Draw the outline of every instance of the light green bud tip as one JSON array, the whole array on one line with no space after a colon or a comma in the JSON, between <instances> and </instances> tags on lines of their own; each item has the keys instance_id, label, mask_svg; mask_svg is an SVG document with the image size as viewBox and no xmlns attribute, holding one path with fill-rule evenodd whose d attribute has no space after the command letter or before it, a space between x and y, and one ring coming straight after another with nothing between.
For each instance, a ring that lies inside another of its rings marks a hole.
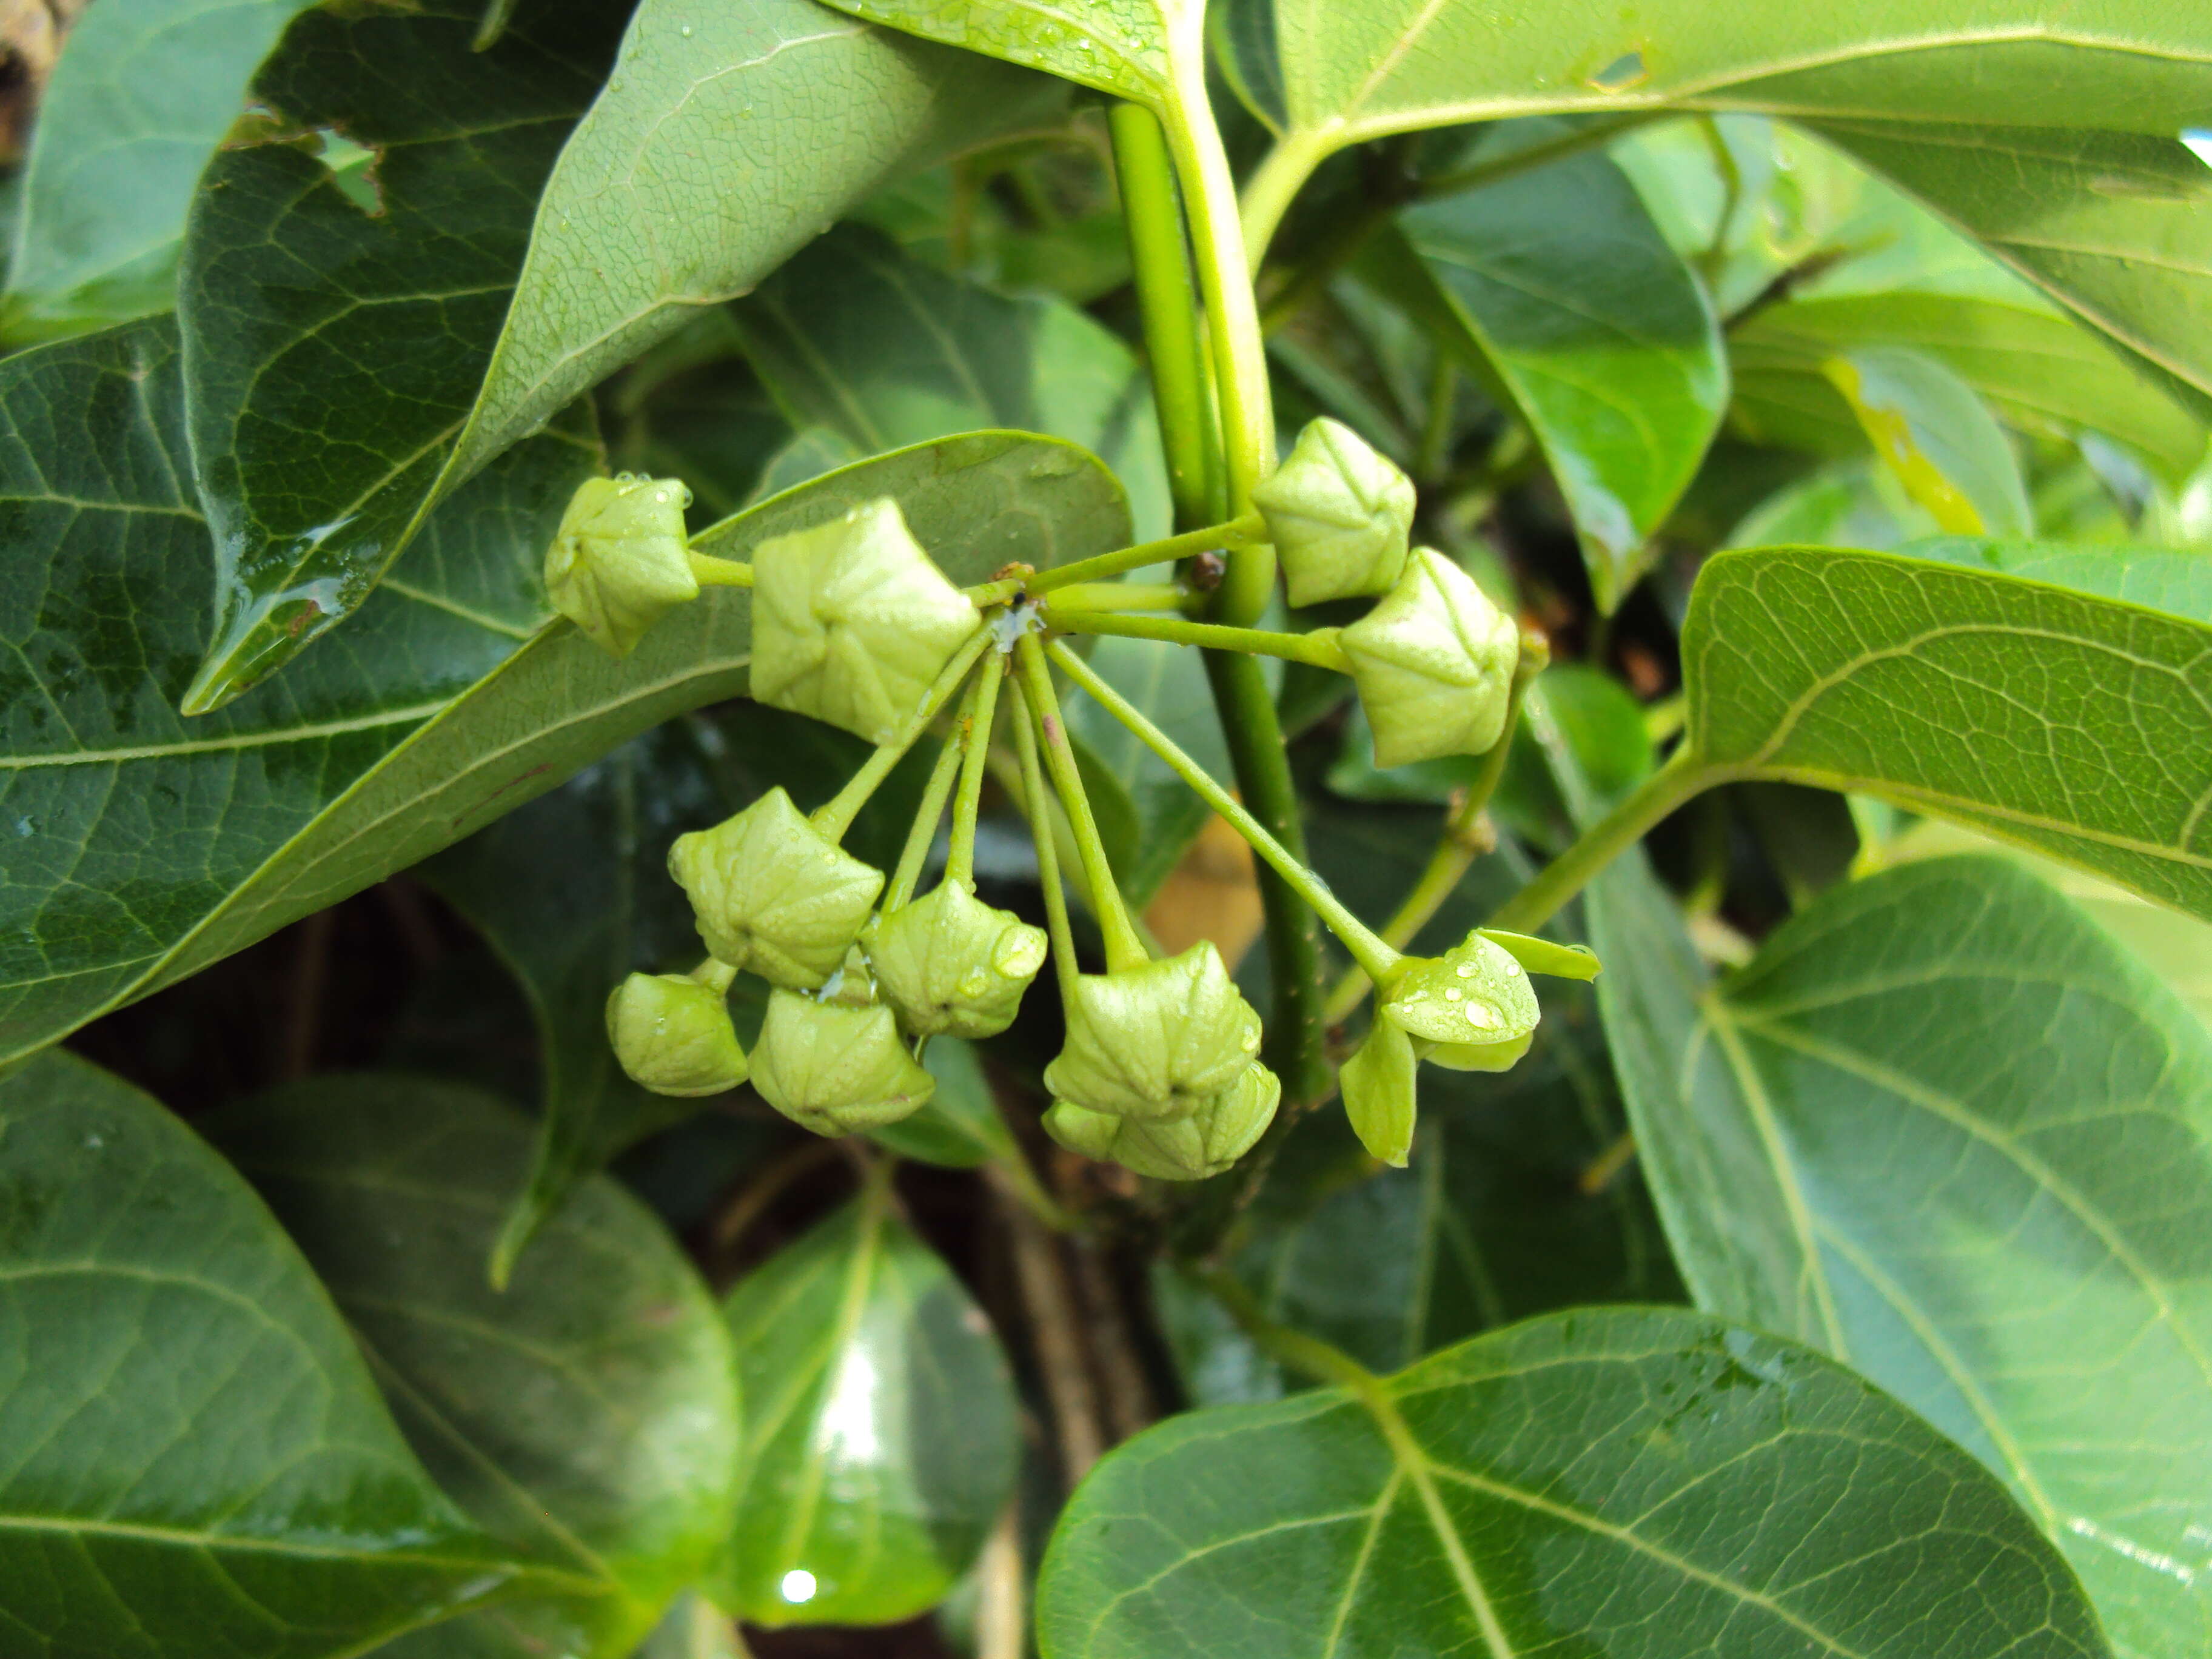
<instances>
[{"instance_id":1,"label":"light green bud tip","mask_svg":"<svg viewBox=\"0 0 2212 1659\"><path fill-rule=\"evenodd\" d=\"M1042 1121L1047 1130L1057 1142L1086 1157L1119 1164L1138 1174L1164 1180L1188 1181L1205 1179L1224 1172L1256 1142L1274 1115L1280 1097L1280 1081L1268 1068L1255 1061L1247 1063L1229 1085L1189 1115L1169 1120L1147 1120L1090 1110L1064 1101L1054 1103Z\"/></svg>"},{"instance_id":2,"label":"light green bud tip","mask_svg":"<svg viewBox=\"0 0 2212 1659\"><path fill-rule=\"evenodd\" d=\"M1391 986L1380 1014L1413 1038L1419 1058L1454 1070L1501 1071L1510 1068L1528 1052L1540 1012L1526 971L1510 952L1477 933L1442 957L1419 962Z\"/></svg>"},{"instance_id":3,"label":"light green bud tip","mask_svg":"<svg viewBox=\"0 0 2212 1659\"><path fill-rule=\"evenodd\" d=\"M1349 1121L1369 1154L1384 1164L1402 1168L1408 1161L1416 1120L1418 1057L1411 1037L1391 1019L1377 1018L1359 1048L1345 1061L1339 1073L1340 1088Z\"/></svg>"},{"instance_id":4,"label":"light green bud tip","mask_svg":"<svg viewBox=\"0 0 2212 1659\"><path fill-rule=\"evenodd\" d=\"M813 1133L833 1138L899 1121L927 1103L936 1083L902 1042L890 1008L878 1004L859 1008L825 1004L790 990L774 991L753 1058L752 1081L772 1107Z\"/></svg>"},{"instance_id":5,"label":"light green bud tip","mask_svg":"<svg viewBox=\"0 0 2212 1659\"><path fill-rule=\"evenodd\" d=\"M980 621L973 605L933 562L910 533L895 501L886 498L859 507L830 524L763 542L753 551L754 583L752 696L758 701L827 721L878 744L890 740Z\"/></svg>"},{"instance_id":6,"label":"light green bud tip","mask_svg":"<svg viewBox=\"0 0 2212 1659\"><path fill-rule=\"evenodd\" d=\"M680 836L671 849L670 872L691 898L700 934L712 956L735 969L749 969L781 988L815 989L837 970L866 921L884 879L883 873L839 849L799 811L780 787L715 828Z\"/></svg>"},{"instance_id":7,"label":"light green bud tip","mask_svg":"<svg viewBox=\"0 0 2212 1659\"><path fill-rule=\"evenodd\" d=\"M996 1036L1012 1023L1024 993L1047 957L1048 935L1009 912L987 905L957 882L947 880L927 896L882 918L866 945L879 989L908 1035L919 1036L949 1035L971 1040Z\"/></svg>"},{"instance_id":8,"label":"light green bud tip","mask_svg":"<svg viewBox=\"0 0 2212 1659\"><path fill-rule=\"evenodd\" d=\"M1416 490L1402 471L1346 426L1326 416L1310 422L1280 468L1253 491L1253 501L1265 519L1284 571L1291 605L1304 606L1331 599L1386 593L1397 580L1405 564Z\"/></svg>"},{"instance_id":9,"label":"light green bud tip","mask_svg":"<svg viewBox=\"0 0 2212 1659\"><path fill-rule=\"evenodd\" d=\"M725 1092L746 1080L748 1060L732 1025L723 992L686 975L632 974L611 994L606 1006L606 1021L612 1047L624 1073L644 1088L666 1096L696 1097Z\"/></svg>"},{"instance_id":10,"label":"light green bud tip","mask_svg":"<svg viewBox=\"0 0 2212 1659\"><path fill-rule=\"evenodd\" d=\"M1054 1099L1096 1113L1146 1120L1167 1120L1192 1115L1232 1082L1258 1052L1261 1029L1259 1018L1237 990L1212 943L1202 941L1175 957L1104 975L1080 975L1075 983L1064 1048L1043 1074Z\"/></svg>"},{"instance_id":11,"label":"light green bud tip","mask_svg":"<svg viewBox=\"0 0 2212 1659\"><path fill-rule=\"evenodd\" d=\"M1376 766L1388 769L1452 755L1486 753L1501 739L1519 652L1519 630L1513 618L1502 611L1455 563L1433 549L1416 549L1395 588L1364 617L1338 633L1373 733Z\"/></svg>"},{"instance_id":12,"label":"light green bud tip","mask_svg":"<svg viewBox=\"0 0 2212 1659\"><path fill-rule=\"evenodd\" d=\"M629 655L650 626L669 610L696 598L701 589L689 562L684 513L692 496L680 481L623 476L586 480L573 495L546 556L544 575L550 603L593 641L617 657Z\"/></svg>"}]
</instances>

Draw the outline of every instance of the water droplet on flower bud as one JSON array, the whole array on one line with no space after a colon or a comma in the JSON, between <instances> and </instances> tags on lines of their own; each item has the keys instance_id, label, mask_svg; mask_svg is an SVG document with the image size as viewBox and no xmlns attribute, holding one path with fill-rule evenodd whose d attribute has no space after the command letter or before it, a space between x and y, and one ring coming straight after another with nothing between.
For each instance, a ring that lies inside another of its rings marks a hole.
<instances>
[{"instance_id":1,"label":"water droplet on flower bud","mask_svg":"<svg viewBox=\"0 0 2212 1659\"><path fill-rule=\"evenodd\" d=\"M1498 1024L1498 1015L1486 1006L1478 1003L1469 1004L1466 1012L1469 1022L1480 1029L1486 1030L1494 1029Z\"/></svg>"}]
</instances>

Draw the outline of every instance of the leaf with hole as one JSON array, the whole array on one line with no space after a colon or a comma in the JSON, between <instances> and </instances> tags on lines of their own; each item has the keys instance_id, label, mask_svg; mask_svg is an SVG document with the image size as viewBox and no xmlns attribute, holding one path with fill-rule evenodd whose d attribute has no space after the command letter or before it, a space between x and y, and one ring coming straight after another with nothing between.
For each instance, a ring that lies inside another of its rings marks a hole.
<instances>
[{"instance_id":1,"label":"leaf with hole","mask_svg":"<svg viewBox=\"0 0 2212 1659\"><path fill-rule=\"evenodd\" d=\"M330 1289L416 1451L459 1504L521 1558L549 1563L567 1582L377 1650L392 1659L573 1654L582 1659L624 1659L723 1540L735 1480L740 1414L731 1349L709 1293L664 1226L637 1200L603 1177L584 1183L502 1290L488 1284L482 1266L531 1158L532 1129L513 1109L477 1091L424 1079L368 1073L303 1080L223 1110L209 1126L215 1139L258 1188Z\"/></svg>"}]
</instances>

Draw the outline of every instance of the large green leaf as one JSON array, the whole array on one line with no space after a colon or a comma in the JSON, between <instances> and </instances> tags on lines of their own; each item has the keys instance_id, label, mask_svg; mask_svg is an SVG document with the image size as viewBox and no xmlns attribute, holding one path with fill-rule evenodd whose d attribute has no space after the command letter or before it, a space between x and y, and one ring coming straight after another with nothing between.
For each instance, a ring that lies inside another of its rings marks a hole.
<instances>
[{"instance_id":1,"label":"large green leaf","mask_svg":"<svg viewBox=\"0 0 2212 1659\"><path fill-rule=\"evenodd\" d=\"M291 842L519 651L546 615L535 567L560 505L598 458L588 425L572 419L513 452L441 510L342 646L223 712L187 721L174 712L204 637L210 585L209 537L188 486L174 331L166 321L137 325L0 362L1 629L11 647L0 670L0 820L11 833L0 898L0 1056L32 1049L113 1005L257 937L312 905L270 915L250 896ZM345 848L361 865L328 898L397 866L374 835ZM195 935L229 908L235 921L226 944L196 947Z\"/></svg>"},{"instance_id":2,"label":"large green leaf","mask_svg":"<svg viewBox=\"0 0 2212 1659\"><path fill-rule=\"evenodd\" d=\"M1981 119L2017 123L2045 109L2060 112L2047 126L1944 125L1820 120L1814 130L1859 160L1895 179L2112 339L2200 414L2212 414L2212 172L2178 135L2212 125L2212 78L2200 46L2194 62L2175 61L2171 72L2194 85L2195 110L2161 124L2162 97L2132 108L2090 76L2056 82L2056 93L2022 92L2017 106L1990 110ZM2202 21L2173 13L2165 26L2202 29ZM2079 111L2089 111L2102 131L2081 130Z\"/></svg>"},{"instance_id":3,"label":"large green leaf","mask_svg":"<svg viewBox=\"0 0 2212 1659\"><path fill-rule=\"evenodd\" d=\"M509 313L447 476L465 477L568 399L709 307L750 290L760 279L891 174L1053 112L1054 82L839 17L811 0L753 0L743 5L644 0L632 17L611 81L567 143L546 184Z\"/></svg>"},{"instance_id":4,"label":"large green leaf","mask_svg":"<svg viewBox=\"0 0 2212 1659\"><path fill-rule=\"evenodd\" d=\"M1741 1659L1990 1659L2103 1655L2108 1650L2071 1571L1985 1469L1841 1365L1793 1345L1688 1310L1587 1310L1540 1319L1465 1343L1397 1375L1270 1404L1194 1412L1148 1431L1102 1462L1065 1510L1043 1567L1037 1622L1044 1659L1147 1659L1261 1652L1286 1659L1430 1654L1665 1659L1700 1652Z\"/></svg>"},{"instance_id":5,"label":"large green leaf","mask_svg":"<svg viewBox=\"0 0 2212 1659\"><path fill-rule=\"evenodd\" d=\"M0 329L12 343L71 334L173 307L177 258L191 192L207 159L237 115L252 72L307 0L112 0L78 20L39 102L30 155L15 187L19 201Z\"/></svg>"},{"instance_id":6,"label":"large green leaf","mask_svg":"<svg viewBox=\"0 0 2212 1659\"><path fill-rule=\"evenodd\" d=\"M619 33L619 11L581 0L550 0L527 7L489 52L468 50L483 9L472 0L432 0L400 9L333 3L301 15L252 84L258 106L210 163L187 228L179 295L195 475L214 537L219 574L216 614L204 661L184 699L188 712L205 712L240 695L359 606L433 507L447 454L476 396L522 263L536 198L569 131L595 95ZM374 153L366 169L341 178L326 162L319 129Z\"/></svg>"},{"instance_id":7,"label":"large green leaf","mask_svg":"<svg viewBox=\"0 0 2212 1659\"><path fill-rule=\"evenodd\" d=\"M1646 542L1696 474L1728 403L1729 371L1717 323L1698 281L1659 232L1626 177L1603 155L1587 155L1465 194L1418 206L1400 216L1404 237L1428 279L1413 308L1439 327L1439 338L1505 390L1541 447L1574 518L1600 607L1613 610L1644 568ZM1386 241L1370 262L1387 261L1402 273L1401 257Z\"/></svg>"},{"instance_id":8,"label":"large green leaf","mask_svg":"<svg viewBox=\"0 0 2212 1659\"><path fill-rule=\"evenodd\" d=\"M0 519L12 555L0 580L0 629L14 647L0 672L0 823L14 833L0 903L0 1059L40 1046L109 1007L179 978L473 831L670 714L743 692L750 646L748 595L720 589L661 624L632 659L616 663L564 624L547 629L537 568L554 520L597 449L572 422L512 452L444 507L343 642L229 709L185 722L174 705L193 669L210 602L206 532L180 483L191 474L179 422L173 331L150 323L0 362ZM890 494L957 580L979 580L1011 556L1043 565L1126 544L1130 532L1117 486L1079 451L1020 434L979 434L922 447L838 473L731 520L716 544L727 552Z\"/></svg>"},{"instance_id":9,"label":"large green leaf","mask_svg":"<svg viewBox=\"0 0 2212 1659\"><path fill-rule=\"evenodd\" d=\"M1724 552L1708 561L1693 591L1683 642L1692 750L1716 776L1756 775L1876 793L2061 858L2201 916L2212 917L2212 572L2199 555L1966 542L1920 544L1912 555L1784 548Z\"/></svg>"},{"instance_id":10,"label":"large green leaf","mask_svg":"<svg viewBox=\"0 0 2212 1659\"><path fill-rule=\"evenodd\" d=\"M468 1526L410 1453L325 1293L266 1210L234 1172L155 1103L84 1062L59 1054L40 1057L0 1081L0 1645L44 1659L197 1659L216 1651L246 1659L337 1659L466 1607L518 1577L518 1565Z\"/></svg>"},{"instance_id":11,"label":"large green leaf","mask_svg":"<svg viewBox=\"0 0 2212 1659\"><path fill-rule=\"evenodd\" d=\"M735 1535L714 1587L717 1600L755 1624L878 1624L906 1619L933 1607L973 1561L1012 1489L1019 1444L1016 1404L1003 1357L982 1315L943 1262L892 1213L890 1191L882 1172L861 1196L741 1280L726 1309L750 1409Z\"/></svg>"},{"instance_id":12,"label":"large green leaf","mask_svg":"<svg viewBox=\"0 0 2212 1659\"><path fill-rule=\"evenodd\" d=\"M1170 112L1188 88L1196 87L1202 102L1204 0L1090 0L1079 14L1061 0L982 0L982 3L943 3L943 0L828 0L840 9L970 51L1025 65Z\"/></svg>"},{"instance_id":13,"label":"large green leaf","mask_svg":"<svg viewBox=\"0 0 2212 1659\"><path fill-rule=\"evenodd\" d=\"M1703 1305L1820 1346L1887 1388L1996 1471L2076 1565L2122 1651L2147 1659L2212 1645L2212 1589L2205 1582L2212 1486L2212 1033L2063 898L2007 860L1966 856L1911 865L1832 891L1771 937L1750 966L1717 988L1699 991L1622 895L1603 890L1592 903L1599 947L1626 969L1607 1002L1643 1152L1684 1270Z\"/></svg>"},{"instance_id":14,"label":"large green leaf","mask_svg":"<svg viewBox=\"0 0 2212 1659\"><path fill-rule=\"evenodd\" d=\"M566 1595L521 1598L377 1650L391 1659L529 1659L548 1653L624 1659L723 1540L735 1483L740 1429L733 1358L711 1296L664 1226L639 1202L604 1177L584 1183L502 1291L488 1285L481 1267L531 1157L531 1127L509 1108L473 1089L398 1075L363 1074L294 1084L222 1113L210 1131L263 1194L331 1290L417 1454L477 1522L522 1553L557 1565L577 1582Z\"/></svg>"},{"instance_id":15,"label":"large green leaf","mask_svg":"<svg viewBox=\"0 0 2212 1659\"><path fill-rule=\"evenodd\" d=\"M1169 514L1165 469L1146 379L1133 351L1098 323L1065 302L1042 297L1007 298L908 256L879 231L848 225L823 236L732 307L750 356L767 386L799 427L815 423L837 432L867 454L987 426L1037 432L1081 445L1103 459L1127 489L1139 535L1165 535Z\"/></svg>"},{"instance_id":16,"label":"large green leaf","mask_svg":"<svg viewBox=\"0 0 2212 1659\"><path fill-rule=\"evenodd\" d=\"M1825 453L1858 451L1864 442L1849 408L1820 369L1826 359L1864 346L1902 346L1945 362L1977 390L2009 425L2029 433L2069 438L2085 428L2126 441L2174 483L2186 477L2204 457L2205 427L2154 385L2124 365L2087 330L2029 306L1970 295L1894 292L1803 300L1762 312L1731 337L1738 416L1765 439L1805 443Z\"/></svg>"}]
</instances>

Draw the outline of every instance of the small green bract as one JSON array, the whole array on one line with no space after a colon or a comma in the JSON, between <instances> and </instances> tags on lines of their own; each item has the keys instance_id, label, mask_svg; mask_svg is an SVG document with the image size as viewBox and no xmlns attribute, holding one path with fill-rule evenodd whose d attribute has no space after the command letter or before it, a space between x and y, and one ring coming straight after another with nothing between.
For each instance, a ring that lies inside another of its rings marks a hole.
<instances>
[{"instance_id":1,"label":"small green bract","mask_svg":"<svg viewBox=\"0 0 2212 1659\"><path fill-rule=\"evenodd\" d=\"M690 564L684 514L692 494L680 481L623 476L587 479L579 487L566 509L546 556L544 574L550 602L592 641L617 657L629 655L649 628L671 609L697 598L701 588Z\"/></svg>"},{"instance_id":2,"label":"small green bract","mask_svg":"<svg viewBox=\"0 0 2212 1659\"><path fill-rule=\"evenodd\" d=\"M1339 1074L1340 1091L1348 1120L1367 1152L1383 1164L1403 1168L1408 1163L1417 1113L1417 1055L1413 1039L1393 1020L1377 1018L1358 1048L1343 1063Z\"/></svg>"},{"instance_id":3,"label":"small green bract","mask_svg":"<svg viewBox=\"0 0 2212 1659\"><path fill-rule=\"evenodd\" d=\"M733 968L754 971L779 987L794 989L817 988L843 964L848 951L866 924L884 878L883 872L844 853L801 814L780 787L716 827L678 837L670 853L670 872L690 895L702 938L713 957Z\"/></svg>"},{"instance_id":4,"label":"small green bract","mask_svg":"<svg viewBox=\"0 0 2212 1659\"><path fill-rule=\"evenodd\" d=\"M1385 593L1396 583L1405 563L1416 499L1414 487L1401 470L1346 426L1326 416L1310 422L1280 468L1253 490L1253 502L1264 517L1280 562L1291 605L1302 607L1329 600Z\"/></svg>"},{"instance_id":5,"label":"small green bract","mask_svg":"<svg viewBox=\"0 0 2212 1659\"><path fill-rule=\"evenodd\" d=\"M1415 549L1397 586L1365 617L1338 634L1372 731L1376 766L1388 769L1453 755L1480 755L1496 745L1503 733L1519 650L1518 626L1450 559L1431 549Z\"/></svg>"},{"instance_id":6,"label":"small green bract","mask_svg":"<svg viewBox=\"0 0 2212 1659\"><path fill-rule=\"evenodd\" d=\"M1526 1054L1541 1013L1527 972L1507 950L1475 933L1443 957L1419 962L1391 986L1380 1013L1413 1039L1419 1058L1455 1070L1504 1071Z\"/></svg>"}]
</instances>

